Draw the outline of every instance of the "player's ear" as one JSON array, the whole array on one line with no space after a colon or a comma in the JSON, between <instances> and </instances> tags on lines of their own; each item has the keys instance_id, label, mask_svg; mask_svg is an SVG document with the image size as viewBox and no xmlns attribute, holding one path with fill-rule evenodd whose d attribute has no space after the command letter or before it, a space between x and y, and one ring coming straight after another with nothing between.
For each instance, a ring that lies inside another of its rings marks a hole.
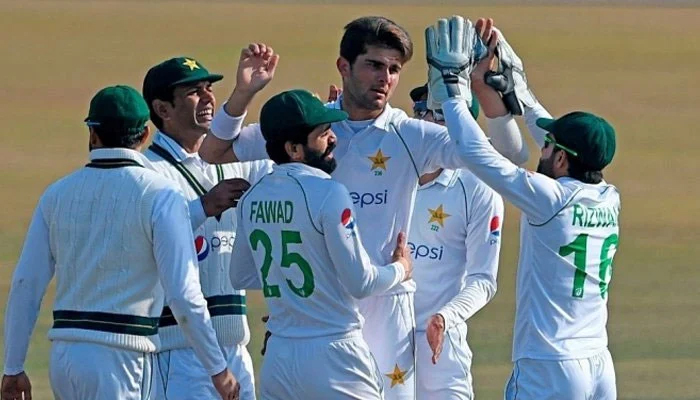
<instances>
[{"instance_id":1,"label":"player's ear","mask_svg":"<svg viewBox=\"0 0 700 400\"><path fill-rule=\"evenodd\" d=\"M336 65L339 72L342 77L346 77L350 75L350 71L351 67L349 61L343 57L342 56L337 58Z\"/></svg>"},{"instance_id":2,"label":"player's ear","mask_svg":"<svg viewBox=\"0 0 700 400\"><path fill-rule=\"evenodd\" d=\"M145 125L143 132L142 130L143 136L139 142L138 146L139 151L147 144L149 139L150 139L151 134L151 130L149 125Z\"/></svg>"},{"instance_id":3,"label":"player's ear","mask_svg":"<svg viewBox=\"0 0 700 400\"><path fill-rule=\"evenodd\" d=\"M89 149L91 150L93 149L102 147L102 145L101 141L94 128L95 127L89 127L89 133L90 131L89 140Z\"/></svg>"},{"instance_id":4,"label":"player's ear","mask_svg":"<svg viewBox=\"0 0 700 400\"><path fill-rule=\"evenodd\" d=\"M555 156L554 165L559 169L564 171L568 171L569 163L568 159L569 155L566 151L561 150L556 152Z\"/></svg>"},{"instance_id":5,"label":"player's ear","mask_svg":"<svg viewBox=\"0 0 700 400\"><path fill-rule=\"evenodd\" d=\"M304 158L303 146L299 144L295 144L290 141L286 141L284 146L285 150L289 157L292 162L303 162Z\"/></svg>"},{"instance_id":6,"label":"player's ear","mask_svg":"<svg viewBox=\"0 0 700 400\"><path fill-rule=\"evenodd\" d=\"M170 119L170 115L169 111L172 106L167 102L163 101L159 99L154 99L151 104L154 112L159 117L164 121Z\"/></svg>"}]
</instances>

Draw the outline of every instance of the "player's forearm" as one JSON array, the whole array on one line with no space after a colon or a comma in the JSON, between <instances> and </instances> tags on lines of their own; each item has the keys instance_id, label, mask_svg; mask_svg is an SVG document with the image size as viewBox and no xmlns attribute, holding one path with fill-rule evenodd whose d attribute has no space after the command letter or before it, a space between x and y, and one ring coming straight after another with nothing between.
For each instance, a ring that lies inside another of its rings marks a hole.
<instances>
[{"instance_id":1,"label":"player's forearm","mask_svg":"<svg viewBox=\"0 0 700 400\"><path fill-rule=\"evenodd\" d=\"M459 293L437 312L442 315L445 320L446 330L455 325L467 320L486 305L494 296L496 292L496 286L495 281L492 277L484 275L471 275L467 278L467 282L463 290Z\"/></svg>"},{"instance_id":2,"label":"player's forearm","mask_svg":"<svg viewBox=\"0 0 700 400\"><path fill-rule=\"evenodd\" d=\"M544 144L544 138L548 132L536 125L537 118L552 118L551 114L538 102L532 107L524 107L523 116L529 131L537 145L541 148Z\"/></svg>"},{"instance_id":3,"label":"player's forearm","mask_svg":"<svg viewBox=\"0 0 700 400\"><path fill-rule=\"evenodd\" d=\"M390 264L382 266L377 266L371 265L364 267L365 273L358 279L346 281L346 287L353 297L360 299L370 296L382 294L404 280L405 274L404 268L398 261Z\"/></svg>"},{"instance_id":4,"label":"player's forearm","mask_svg":"<svg viewBox=\"0 0 700 400\"><path fill-rule=\"evenodd\" d=\"M511 114L493 118L487 118L488 133L491 140L491 143L496 150L516 165L523 165L528 161L529 155L529 151L525 141L523 139L519 128L515 120Z\"/></svg>"},{"instance_id":5,"label":"player's forearm","mask_svg":"<svg viewBox=\"0 0 700 400\"><path fill-rule=\"evenodd\" d=\"M153 204L153 217L152 221L154 254L160 280L170 307L176 320L206 370L212 375L220 372L227 366L218 344L204 297L201 290L197 260L193 245L194 240L192 232L187 222L189 218L186 203L182 195L174 191L164 190L157 194Z\"/></svg>"},{"instance_id":6,"label":"player's forearm","mask_svg":"<svg viewBox=\"0 0 700 400\"><path fill-rule=\"evenodd\" d=\"M245 109L239 113L234 114L227 112L228 103L218 110L213 119L210 128L210 133L205 137L199 150L200 157L205 161L214 164L228 163L238 161L232 147L234 141L240 133L245 116ZM233 111L239 111L234 109Z\"/></svg>"},{"instance_id":7,"label":"player's forearm","mask_svg":"<svg viewBox=\"0 0 700 400\"><path fill-rule=\"evenodd\" d=\"M21 255L12 280L5 317L4 341L5 349L4 375L15 375L23 371L30 340L40 310L41 302L47 287L54 274L54 266L49 247L49 237L48 228L38 207L33 217Z\"/></svg>"}]
</instances>

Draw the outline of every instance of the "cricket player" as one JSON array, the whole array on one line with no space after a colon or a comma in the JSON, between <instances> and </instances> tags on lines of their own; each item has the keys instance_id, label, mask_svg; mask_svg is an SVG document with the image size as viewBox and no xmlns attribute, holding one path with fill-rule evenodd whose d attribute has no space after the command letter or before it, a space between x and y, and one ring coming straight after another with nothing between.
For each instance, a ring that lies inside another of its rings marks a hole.
<instances>
[{"instance_id":1,"label":"cricket player","mask_svg":"<svg viewBox=\"0 0 700 400\"><path fill-rule=\"evenodd\" d=\"M459 43L454 16L449 23L442 19L437 28L429 27L426 32L427 58L435 60L429 69L431 97L444 110L448 130L467 144L463 149L469 169L481 180L522 210L520 255L517 275L516 314L513 349L514 370L505 390L505 399L616 399L614 367L607 346L607 298L613 259L618 246L620 199L617 189L603 180L603 169L612 161L616 147L615 130L604 118L581 111L569 113L557 119L541 118L535 123L547 133L543 139L542 154L536 173L519 168L496 152L470 116L462 98L466 88L451 83L467 55ZM498 31L492 30L488 56L470 75L475 79L484 79L495 52L499 48L499 56L512 50L505 47ZM530 95L524 75L513 82L518 88L511 91L511 107L528 107L519 94ZM470 76L460 73L458 81L468 80Z\"/></svg>"},{"instance_id":2,"label":"cricket player","mask_svg":"<svg viewBox=\"0 0 700 400\"><path fill-rule=\"evenodd\" d=\"M466 170L439 169L420 177L408 246L414 261L414 278L417 288L415 293L417 373L417 399L474 399L471 373L472 352L467 342L467 320L487 304L495 296L503 217L503 203L501 197ZM424 85L413 89L410 93L413 104L414 117L444 125L442 110L431 110L427 108L428 86ZM477 99L473 98L469 109L473 118L477 119L480 108ZM495 105L507 113L499 97ZM436 352L432 350L428 339L437 343ZM485 111L491 113L493 106L488 102Z\"/></svg>"},{"instance_id":3,"label":"cricket player","mask_svg":"<svg viewBox=\"0 0 700 400\"><path fill-rule=\"evenodd\" d=\"M241 386L241 400L255 400L253 363L246 347L250 336L246 313L246 296L244 290L235 290L228 278L235 232L235 204L244 190L271 170L270 160L217 165L212 165L202 161L197 152L204 137L209 129L216 105L212 84L222 79L223 75L211 74L201 62L189 57L176 57L162 62L149 70L143 82L143 94L149 105L151 119L158 129L151 146L145 152L155 171L177 182L188 199L202 288L219 342L227 359L227 365L236 376ZM162 345L158 354L160 394L162 399L211 399L218 396L209 377L173 316L170 308L166 306L161 317L159 333ZM271 76L266 76L262 82L242 79L238 81L238 90L255 85L258 91L268 83Z\"/></svg>"},{"instance_id":4,"label":"cricket player","mask_svg":"<svg viewBox=\"0 0 700 400\"><path fill-rule=\"evenodd\" d=\"M408 117L404 112L387 104L398 83L402 67L412 58L413 44L407 32L394 22L382 17L363 17L349 23L341 40L337 67L343 81L343 92L337 101L326 106L349 113L349 119L334 123L332 128L337 136L336 158L339 164L332 174L333 179L345 185L349 191L357 212L355 218L372 264L382 265L390 261L398 232L408 232L419 177L441 167L457 169L467 165L459 150L463 143L451 140L445 127ZM413 299L415 283L410 279L381 294L360 301L360 310L366 321L363 334L376 359L385 382L387 399L413 399L415 395L415 325ZM257 124L239 130L243 114L228 114L240 117L238 122L217 123L218 112L212 124L212 135L207 135L199 151L203 159L213 163L266 158L264 139ZM476 32L470 26L465 31L471 35L475 60L478 49ZM265 54L266 48L254 49ZM228 101L243 102L232 97ZM517 124L511 120L517 134Z\"/></svg>"},{"instance_id":5,"label":"cricket player","mask_svg":"<svg viewBox=\"0 0 700 400\"><path fill-rule=\"evenodd\" d=\"M361 234L356 228L353 202L346 188L329 177L336 165L333 151L337 142L330 124L347 119L347 113L325 107L318 98L305 90L292 90L275 95L262 108L260 122L269 155L276 163L273 172L251 188L242 199L239 206L237 240L234 245L231 279L234 287L261 288L270 312L268 328L272 332L261 374L261 396L266 399L382 399L382 379L361 332L363 322L355 299L383 292L410 277L411 269L405 234L398 235L391 262L383 266L373 265L362 245Z\"/></svg>"},{"instance_id":6,"label":"cricket player","mask_svg":"<svg viewBox=\"0 0 700 400\"><path fill-rule=\"evenodd\" d=\"M2 400L31 399L31 386L24 368L30 337L38 316L41 300L52 277L56 274L56 292L53 315L54 323L48 334L51 341L50 380L55 398L61 400L84 399L152 399L156 397L153 354L159 346L158 323L165 296L169 301L174 317L183 324L183 332L222 398L236 399L238 388L219 347L201 291L186 201L177 185L147 168L148 161L139 151L148 140L148 107L139 93L128 86L112 86L99 91L92 100L86 121L90 132L90 163L49 186L42 196L32 219L23 250L13 277L5 320L5 363L2 385Z\"/></svg>"}]
</instances>

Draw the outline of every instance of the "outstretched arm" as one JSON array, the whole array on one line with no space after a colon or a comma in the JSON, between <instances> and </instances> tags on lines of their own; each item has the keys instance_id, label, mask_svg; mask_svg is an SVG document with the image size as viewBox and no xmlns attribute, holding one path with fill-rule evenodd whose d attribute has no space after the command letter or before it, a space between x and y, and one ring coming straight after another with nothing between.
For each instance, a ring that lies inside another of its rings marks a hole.
<instances>
[{"instance_id":1,"label":"outstretched arm","mask_svg":"<svg viewBox=\"0 0 700 400\"><path fill-rule=\"evenodd\" d=\"M233 162L241 160L234 151L233 143L241 133L241 127L248 107L254 96L266 86L273 78L279 59L279 55L275 54L272 48L262 43L253 43L246 48L242 49L236 77L236 86L225 104L216 114L210 128L211 134L206 136L199 150L200 157L207 162L217 164Z\"/></svg>"}]
</instances>

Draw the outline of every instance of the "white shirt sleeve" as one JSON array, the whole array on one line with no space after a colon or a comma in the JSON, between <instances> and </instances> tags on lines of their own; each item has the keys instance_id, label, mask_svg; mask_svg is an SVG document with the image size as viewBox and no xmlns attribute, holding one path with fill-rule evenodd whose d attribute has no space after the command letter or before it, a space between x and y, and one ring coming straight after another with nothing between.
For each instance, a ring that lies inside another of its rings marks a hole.
<instances>
[{"instance_id":1,"label":"white shirt sleeve","mask_svg":"<svg viewBox=\"0 0 700 400\"><path fill-rule=\"evenodd\" d=\"M190 217L191 227L193 232L200 228L206 220L207 217L200 197L195 199L188 202L188 208Z\"/></svg>"},{"instance_id":2,"label":"white shirt sleeve","mask_svg":"<svg viewBox=\"0 0 700 400\"><path fill-rule=\"evenodd\" d=\"M472 118L466 105L463 101L451 100L443 104L447 126L452 135L459 137L462 144L460 148L462 158L465 162L465 167L485 183L524 212L532 223L543 223L549 220L571 196L559 182L542 174L528 171L515 165L496 151L488 141L483 132Z\"/></svg>"},{"instance_id":3,"label":"white shirt sleeve","mask_svg":"<svg viewBox=\"0 0 700 400\"><path fill-rule=\"evenodd\" d=\"M402 281L405 275L403 266L398 262L382 266L372 265L361 240L354 218L355 214L350 196L344 186L337 184L333 188L321 206L320 221L326 245L338 275L339 280L353 297L360 299L372 295L383 293Z\"/></svg>"},{"instance_id":4,"label":"white shirt sleeve","mask_svg":"<svg viewBox=\"0 0 700 400\"><path fill-rule=\"evenodd\" d=\"M237 117L229 115L225 110L225 103L215 115L210 125L210 130L213 135L222 140L228 140L235 139L239 135L242 125L247 113Z\"/></svg>"},{"instance_id":5,"label":"white shirt sleeve","mask_svg":"<svg viewBox=\"0 0 700 400\"><path fill-rule=\"evenodd\" d=\"M467 236L465 240L467 255L466 269L467 273L465 286L458 294L437 312L445 318L445 330L470 318L493 298L497 289L497 277L501 239L500 241L504 209L502 198L495 192L482 183L478 183L471 194L470 201L467 206Z\"/></svg>"},{"instance_id":6,"label":"white shirt sleeve","mask_svg":"<svg viewBox=\"0 0 700 400\"><path fill-rule=\"evenodd\" d=\"M237 217L237 224L236 239L233 246L230 265L230 280L233 287L239 290L248 289L252 289L261 290L262 286L252 251L250 247L248 235L243 227L242 217L243 211L243 204L240 202L236 213Z\"/></svg>"},{"instance_id":7,"label":"white shirt sleeve","mask_svg":"<svg viewBox=\"0 0 700 400\"><path fill-rule=\"evenodd\" d=\"M222 372L227 365L217 341L205 300L201 288L193 235L190 225L187 204L182 194L174 189L165 189L155 195L151 218L153 237L153 248L159 275L170 308L189 343L207 372L210 376Z\"/></svg>"},{"instance_id":8,"label":"white shirt sleeve","mask_svg":"<svg viewBox=\"0 0 700 400\"><path fill-rule=\"evenodd\" d=\"M43 296L49 283L54 276L55 268L55 263L50 250L49 230L42 209L46 196L42 196L31 221L19 261L13 275L5 317L4 336L4 375L16 375L24 371L24 366L31 336L37 320Z\"/></svg>"},{"instance_id":9,"label":"white shirt sleeve","mask_svg":"<svg viewBox=\"0 0 700 400\"><path fill-rule=\"evenodd\" d=\"M538 102L532 107L525 107L524 109L523 116L529 131L535 142L540 148L544 146L544 138L547 132L543 129L538 127L536 124L537 119L542 118L552 118L551 114Z\"/></svg>"},{"instance_id":10,"label":"white shirt sleeve","mask_svg":"<svg viewBox=\"0 0 700 400\"><path fill-rule=\"evenodd\" d=\"M236 156L239 161L247 161L264 160L269 159L269 155L267 153L265 140L262 135L259 124L251 124L241 129L240 133L233 143L233 150Z\"/></svg>"},{"instance_id":11,"label":"white shirt sleeve","mask_svg":"<svg viewBox=\"0 0 700 400\"><path fill-rule=\"evenodd\" d=\"M529 155L529 149L521 134L520 130L515 120L510 113L504 116L493 118L486 118L487 124L488 135L494 148L507 158L517 165L523 165L528 161Z\"/></svg>"}]
</instances>

